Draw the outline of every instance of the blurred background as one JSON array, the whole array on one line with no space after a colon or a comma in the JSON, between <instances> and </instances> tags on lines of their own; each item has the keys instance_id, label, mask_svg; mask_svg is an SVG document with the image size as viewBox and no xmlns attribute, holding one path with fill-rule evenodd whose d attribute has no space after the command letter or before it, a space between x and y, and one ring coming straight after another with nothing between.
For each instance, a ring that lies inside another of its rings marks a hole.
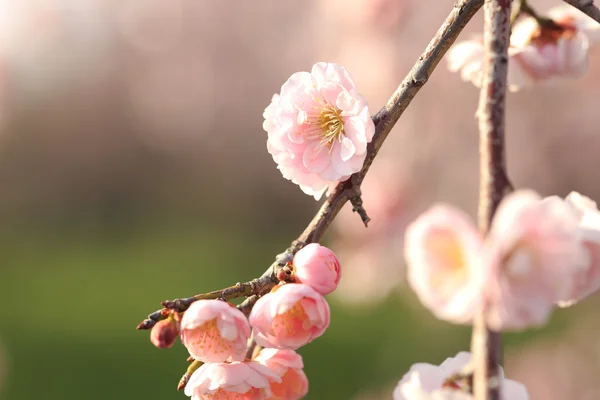
<instances>
[{"instance_id":1,"label":"blurred background","mask_svg":"<svg viewBox=\"0 0 600 400\"><path fill-rule=\"evenodd\" d=\"M266 149L261 113L292 72L309 69L317 61L339 62L349 70L375 113L411 68L451 8L454 1L381 0L243 1L207 0L0 0L0 301L0 398L9 400L52 399L184 399L174 388L186 368L184 346L158 351L135 326L163 300L212 290L258 276L306 226L319 205L280 175ZM475 114L478 90L448 72L443 61L390 135L363 186L364 204L373 221L368 229L346 208L324 240L342 259L343 277L339 291L331 295L332 325L323 337L302 349L311 388L308 399L389 399L397 382L414 362L438 363L468 347L470 330L436 321L404 284L402 233L406 224L436 201L450 202L475 215L478 189L478 147ZM590 53L590 71L585 78L511 94L508 99L508 167L515 186L563 196L573 189L600 200L598 177L600 48ZM543 329L505 336L507 376L526 383L534 400L600 399L599 296L593 296L575 307L555 312L551 324ZM480 14L460 37L464 39L482 28ZM536 0L531 3L543 10L561 2Z\"/></svg>"}]
</instances>

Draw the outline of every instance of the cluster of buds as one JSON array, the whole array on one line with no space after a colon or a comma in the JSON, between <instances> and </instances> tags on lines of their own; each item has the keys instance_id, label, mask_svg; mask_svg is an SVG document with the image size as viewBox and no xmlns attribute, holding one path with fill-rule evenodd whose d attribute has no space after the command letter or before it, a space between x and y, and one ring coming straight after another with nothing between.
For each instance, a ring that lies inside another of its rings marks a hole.
<instances>
[{"instance_id":1,"label":"cluster of buds","mask_svg":"<svg viewBox=\"0 0 600 400\"><path fill-rule=\"evenodd\" d=\"M323 296L335 290L340 280L341 270L339 262L332 251L315 243L306 246L298 251L291 262L284 267L283 280L268 293L258 299L248 317L232 304L222 300L197 300L181 315L172 311L151 330L152 343L161 348L171 347L178 336L187 349L196 368L187 369L191 374L185 384L185 394L196 400L206 399L283 400L293 400L303 398L308 393L308 380L303 370L303 360L296 350L322 335L330 324L330 308Z\"/></svg>"}]
</instances>

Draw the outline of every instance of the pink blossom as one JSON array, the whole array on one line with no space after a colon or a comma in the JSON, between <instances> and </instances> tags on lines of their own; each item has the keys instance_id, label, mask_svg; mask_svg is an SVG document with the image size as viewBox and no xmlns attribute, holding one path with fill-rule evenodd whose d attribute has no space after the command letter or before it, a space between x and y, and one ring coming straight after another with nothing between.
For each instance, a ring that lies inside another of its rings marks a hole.
<instances>
[{"instance_id":1,"label":"pink blossom","mask_svg":"<svg viewBox=\"0 0 600 400\"><path fill-rule=\"evenodd\" d=\"M308 380L303 370L304 365L301 356L292 350L264 348L253 360L267 367L278 376L282 379L280 382L273 380L271 382L272 400L296 400L305 396L308 392Z\"/></svg>"},{"instance_id":2,"label":"pink blossom","mask_svg":"<svg viewBox=\"0 0 600 400\"><path fill-rule=\"evenodd\" d=\"M399 382L394 391L393 396L393 400L473 400L473 395L466 392L466 388L462 388L459 383L445 384L446 380L452 375L464 371L469 365L471 361L471 354L467 352L459 352L455 357L446 359L443 363L437 366L431 364L423 363L414 364ZM527 400L529 397L527 390L523 385L515 381L508 379L504 379L503 369L499 366L501 379L501 400Z\"/></svg>"},{"instance_id":3,"label":"pink blossom","mask_svg":"<svg viewBox=\"0 0 600 400\"><path fill-rule=\"evenodd\" d=\"M460 42L456 44L448 51L447 55L448 67L451 72L456 72L460 71L461 80L472 82L477 87L481 86L484 51L483 44L483 38L478 35L469 40Z\"/></svg>"},{"instance_id":4,"label":"pink blossom","mask_svg":"<svg viewBox=\"0 0 600 400\"><path fill-rule=\"evenodd\" d=\"M508 82L510 91L517 91L527 86L560 78L579 78L586 73L588 66L588 55L589 47L600 39L600 26L584 14L570 6L559 6L549 11L549 16L554 21L553 25L542 26L532 17L521 18L513 27L510 40ZM480 35L470 40L459 43L450 50L448 56L450 70L455 72L460 70L462 79L471 82L479 87L481 83L483 52L483 43Z\"/></svg>"},{"instance_id":5,"label":"pink blossom","mask_svg":"<svg viewBox=\"0 0 600 400\"><path fill-rule=\"evenodd\" d=\"M311 243L299 250L295 255L293 259L293 274L296 282L306 284L322 295L326 295L334 291L337 287L341 278L341 269L340 264L335 254L329 249L316 243Z\"/></svg>"},{"instance_id":6,"label":"pink blossom","mask_svg":"<svg viewBox=\"0 0 600 400\"><path fill-rule=\"evenodd\" d=\"M265 400L271 397L270 380L279 381L279 377L268 368L254 361L221 363L206 363L193 373L185 389L185 394L192 397L192 400Z\"/></svg>"},{"instance_id":7,"label":"pink blossom","mask_svg":"<svg viewBox=\"0 0 600 400\"><path fill-rule=\"evenodd\" d=\"M557 198L550 198L543 200L535 193L526 189L509 194L501 203L495 215L482 258L483 267L490 269L490 278L485 289L488 324L493 330L512 329L521 329L546 323L556 302L564 298L571 283L586 261L574 212L565 202Z\"/></svg>"},{"instance_id":8,"label":"pink blossom","mask_svg":"<svg viewBox=\"0 0 600 400\"><path fill-rule=\"evenodd\" d=\"M310 342L324 333L330 322L330 310L327 301L318 293L308 285L293 283L278 286L276 290L265 295L257 301L249 317L250 324L254 329L256 342L263 347L286 349L296 349Z\"/></svg>"},{"instance_id":9,"label":"pink blossom","mask_svg":"<svg viewBox=\"0 0 600 400\"><path fill-rule=\"evenodd\" d=\"M354 173L361 169L366 156L367 144L372 140L375 129L369 113L367 102L356 90L355 84L348 73L341 65L320 62L314 65L311 72L298 72L292 75L282 87L279 95L274 95L270 104L265 110L263 128L268 134L267 147L283 176L299 186L306 194L314 196L318 200L325 191L330 191L338 182L346 180Z\"/></svg>"},{"instance_id":10,"label":"pink blossom","mask_svg":"<svg viewBox=\"0 0 600 400\"><path fill-rule=\"evenodd\" d=\"M450 206L438 205L428 210L407 227L405 239L405 255L407 266L408 281L422 303L432 311L438 318L458 323L469 323L480 300L486 271L477 262L477 256L482 244L481 236L466 214Z\"/></svg>"},{"instance_id":11,"label":"pink blossom","mask_svg":"<svg viewBox=\"0 0 600 400\"><path fill-rule=\"evenodd\" d=\"M558 302L559 307L566 307L571 305L597 291L600 287L600 213L594 201L576 192L571 192L565 199L566 203L571 206L576 215L587 257L584 267L576 274L572 286L568 291L565 297Z\"/></svg>"},{"instance_id":12,"label":"pink blossom","mask_svg":"<svg viewBox=\"0 0 600 400\"><path fill-rule=\"evenodd\" d=\"M204 362L243 361L245 356L248 338L250 334L250 327L245 315L234 306L226 302L218 300L198 300L192 304L184 314L181 323L181 338L183 343L194 358Z\"/></svg>"}]
</instances>

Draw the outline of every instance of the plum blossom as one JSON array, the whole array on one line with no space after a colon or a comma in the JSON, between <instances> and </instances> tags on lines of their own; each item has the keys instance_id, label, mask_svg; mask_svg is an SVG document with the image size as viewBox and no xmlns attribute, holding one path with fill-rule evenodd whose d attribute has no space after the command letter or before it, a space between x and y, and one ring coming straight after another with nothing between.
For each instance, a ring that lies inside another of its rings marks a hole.
<instances>
[{"instance_id":1,"label":"plum blossom","mask_svg":"<svg viewBox=\"0 0 600 400\"><path fill-rule=\"evenodd\" d=\"M600 40L600 25L581 12L570 6L565 5L551 9L548 13L550 19L538 21L532 17L522 18L513 26L510 39L509 56L508 86L510 91L517 91L525 87L542 82L547 82L560 78L580 78L586 73L588 66L588 54L590 47ZM483 45L482 36L477 36L470 40L459 43L450 50L448 55L449 69L454 72L460 71L463 80L468 81L479 87L482 78Z\"/></svg>"},{"instance_id":2,"label":"plum blossom","mask_svg":"<svg viewBox=\"0 0 600 400\"><path fill-rule=\"evenodd\" d=\"M192 304L184 314L181 323L181 339L191 355L196 359L205 362L244 361L248 337L250 333L250 327L245 315L234 306L226 302L218 300L198 300Z\"/></svg>"},{"instance_id":3,"label":"plum blossom","mask_svg":"<svg viewBox=\"0 0 600 400\"><path fill-rule=\"evenodd\" d=\"M565 297L558 302L559 307L567 307L586 297L600 289L600 213L598 210L596 202L576 192L572 192L565 198L565 202L573 208L576 214L580 231L587 256L585 266L580 271L575 278Z\"/></svg>"},{"instance_id":4,"label":"plum blossom","mask_svg":"<svg viewBox=\"0 0 600 400\"><path fill-rule=\"evenodd\" d=\"M423 304L439 318L458 323L469 323L478 305L485 306L488 326L495 330L518 330L546 323L556 303L571 300L598 288L596 241L586 244L582 221L593 227L597 227L597 210L584 201L586 208L579 217L574 206L557 197L543 199L531 190L520 190L505 197L496 211L489 233L484 240L465 214L449 206L438 205L431 208L408 227L405 240L405 253L409 283ZM594 240L598 240L598 231L591 231L586 235ZM572 195L571 201L578 200Z\"/></svg>"},{"instance_id":5,"label":"plum blossom","mask_svg":"<svg viewBox=\"0 0 600 400\"><path fill-rule=\"evenodd\" d=\"M265 110L263 128L268 134L267 147L283 176L294 183L299 185L302 191L318 200L327 191L331 191L337 183L346 180L354 173L360 170L366 157L367 145L372 139L375 131L366 100L357 91L353 80L346 70L338 64L319 62L313 66L311 72L296 72L282 85L280 94L275 94L270 104Z\"/></svg>"},{"instance_id":6,"label":"plum blossom","mask_svg":"<svg viewBox=\"0 0 600 400\"><path fill-rule=\"evenodd\" d=\"M316 243L311 243L299 250L295 255L292 262L293 266L293 275L296 282L306 284L322 295L326 295L334 291L337 287L341 278L341 269L340 264L335 254L329 249Z\"/></svg>"},{"instance_id":7,"label":"plum blossom","mask_svg":"<svg viewBox=\"0 0 600 400\"><path fill-rule=\"evenodd\" d=\"M193 373L185 388L185 394L195 400L265 400L271 398L270 380L277 381L282 379L265 366L253 361L246 362L220 363L206 363Z\"/></svg>"},{"instance_id":8,"label":"plum blossom","mask_svg":"<svg viewBox=\"0 0 600 400\"><path fill-rule=\"evenodd\" d=\"M512 329L516 330L546 324L555 304L566 296L575 278L585 266L586 258L574 211L565 202L558 198L548 198L543 200L536 193L526 190L521 190L505 197L495 214L482 257L483 267L491 271L485 290L488 324L493 330Z\"/></svg>"},{"instance_id":9,"label":"plum blossom","mask_svg":"<svg viewBox=\"0 0 600 400\"><path fill-rule=\"evenodd\" d=\"M448 378L452 375L463 371L471 363L471 354L467 352L460 352L454 357L448 358L438 366L426 363L414 364L398 383L393 394L393 400L471 400L475 397L468 392L468 388L464 388L457 382L447 383ZM500 366L501 387L501 400L527 400L529 396L526 387L515 381L504 378L503 370Z\"/></svg>"},{"instance_id":10,"label":"plum blossom","mask_svg":"<svg viewBox=\"0 0 600 400\"><path fill-rule=\"evenodd\" d=\"M407 227L405 241L405 255L407 266L408 281L422 303L432 311L438 318L458 323L469 323L480 300L482 287L485 282L485 271L478 263L477 256L482 244L481 235L473 225L468 215L450 206L438 205L428 210Z\"/></svg>"},{"instance_id":11,"label":"plum blossom","mask_svg":"<svg viewBox=\"0 0 600 400\"><path fill-rule=\"evenodd\" d=\"M324 333L330 322L330 308L324 297L307 285L294 283L277 286L276 290L260 298L256 303L249 317L250 325L254 328L255 340L261 346L270 348L291 349L296 349L310 342Z\"/></svg>"},{"instance_id":12,"label":"plum blossom","mask_svg":"<svg viewBox=\"0 0 600 400\"><path fill-rule=\"evenodd\" d=\"M271 387L272 395L271 400L296 400L304 397L308 392L308 380L303 370L304 365L301 356L292 350L288 350L264 348L253 360L265 366L282 379L279 381L271 380Z\"/></svg>"}]
</instances>

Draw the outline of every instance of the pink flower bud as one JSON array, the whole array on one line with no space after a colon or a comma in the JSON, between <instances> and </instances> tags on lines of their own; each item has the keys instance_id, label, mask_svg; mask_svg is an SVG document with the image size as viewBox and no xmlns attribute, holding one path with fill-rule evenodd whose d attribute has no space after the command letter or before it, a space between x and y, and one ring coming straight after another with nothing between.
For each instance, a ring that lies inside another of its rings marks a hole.
<instances>
[{"instance_id":1,"label":"pink flower bud","mask_svg":"<svg viewBox=\"0 0 600 400\"><path fill-rule=\"evenodd\" d=\"M272 400L295 400L303 398L308 392L308 380L303 370L303 364L302 357L293 350L286 350L265 348L253 359L255 361L267 367L278 376L281 378L281 382L271 381Z\"/></svg>"},{"instance_id":2,"label":"pink flower bud","mask_svg":"<svg viewBox=\"0 0 600 400\"><path fill-rule=\"evenodd\" d=\"M271 398L270 381L279 382L281 378L264 366L254 361L246 362L220 363L210 363L204 364L194 372L185 388L185 394L192 397L192 400L265 400Z\"/></svg>"},{"instance_id":3,"label":"pink flower bud","mask_svg":"<svg viewBox=\"0 0 600 400\"><path fill-rule=\"evenodd\" d=\"M247 320L243 313L229 303L218 300L198 300L192 304L188 310L184 313L181 324L181 340L193 357L201 361L211 363L229 361L242 361L245 357L247 341L251 331Z\"/></svg>"},{"instance_id":4,"label":"pink flower bud","mask_svg":"<svg viewBox=\"0 0 600 400\"><path fill-rule=\"evenodd\" d=\"M414 364L407 373L403 376L393 393L393 400L473 400L473 395L466 393L460 385L443 385L451 375L462 372L471 362L471 354L467 352L460 352L455 357L446 359L441 365L437 366L431 364L423 363ZM520 383L509 379L505 379L502 368L500 367L501 400L529 400L529 395L525 386Z\"/></svg>"},{"instance_id":5,"label":"pink flower bud","mask_svg":"<svg viewBox=\"0 0 600 400\"><path fill-rule=\"evenodd\" d=\"M329 249L316 243L311 243L298 251L295 255L293 261L295 282L299 283L303 283L309 286L322 295L326 295L334 291L338 286L341 276L341 269L339 261L333 252Z\"/></svg>"},{"instance_id":6,"label":"pink flower bud","mask_svg":"<svg viewBox=\"0 0 600 400\"><path fill-rule=\"evenodd\" d=\"M155 346L159 348L169 348L172 346L179 335L180 331L180 322L171 316L169 318L159 321L155 325L151 330L150 339Z\"/></svg>"},{"instance_id":7,"label":"pink flower bud","mask_svg":"<svg viewBox=\"0 0 600 400\"><path fill-rule=\"evenodd\" d=\"M264 347L286 349L296 349L310 342L324 333L330 322L330 308L324 297L315 291L308 285L292 283L279 286L277 290L264 296L257 301L250 315L249 320L255 331L255 338L257 343Z\"/></svg>"}]
</instances>

